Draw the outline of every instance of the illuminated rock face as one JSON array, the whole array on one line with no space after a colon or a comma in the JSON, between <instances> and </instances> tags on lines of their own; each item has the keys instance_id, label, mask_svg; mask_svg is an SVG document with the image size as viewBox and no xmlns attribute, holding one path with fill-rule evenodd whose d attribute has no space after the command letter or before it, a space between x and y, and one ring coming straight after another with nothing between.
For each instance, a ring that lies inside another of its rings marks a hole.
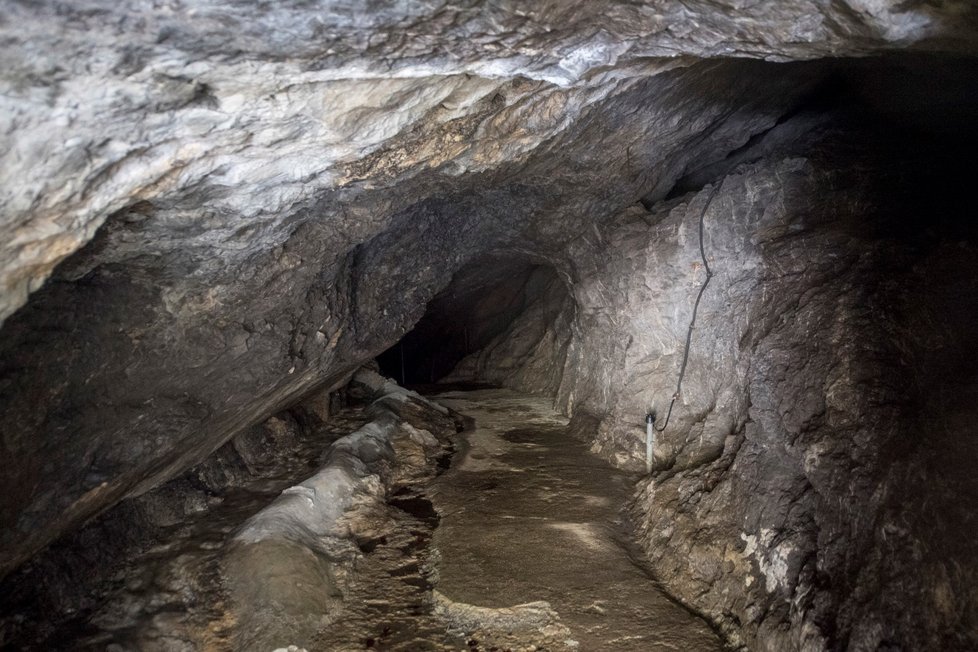
<instances>
[{"instance_id":1,"label":"illuminated rock face","mask_svg":"<svg viewBox=\"0 0 978 652\"><path fill-rule=\"evenodd\" d=\"M47 278L56 264L88 242L107 217L120 211L153 224L153 252L198 247L238 259L284 241L306 211L325 218L338 190L391 187L431 169L451 178L524 160L574 124L588 107L650 75L700 59L737 56L782 61L865 54L908 47L970 50L975 44L973 11L965 0L943 2L940 8L893 2L791 0L774 7L762 3L682 2L495 3L298 2L279 7L203 0L158 3L89 1L8 3L0 16L6 69L3 98L2 225L8 235L0 249L0 319L8 317ZM116 252L118 259L149 249L141 239Z\"/></svg>"},{"instance_id":2,"label":"illuminated rock face","mask_svg":"<svg viewBox=\"0 0 978 652\"><path fill-rule=\"evenodd\" d=\"M646 522L649 554L670 586L747 643L771 647L885 643L894 631L910 643L955 645L975 621L973 550L929 521L929 498L971 491L965 462L976 457L966 443L971 378L963 367L975 295L968 237L949 225L957 204L918 202L908 170L925 170L926 184L946 183L940 145L904 162L905 148L885 149L876 115L917 146L927 128L967 124L969 66L955 59L924 59L908 64L805 61L905 49L975 51L975 16L968 2L913 6L897 2L657 3L502 4L290 3L270 9L246 2L91 2L7 4L2 10L4 91L1 97L0 238L0 431L6 468L0 480L0 573L7 573L53 540L128 496L138 495L193 466L238 433L313 391L343 384L356 368L399 341L457 272L494 255L552 268L568 289L556 305L541 299L493 348L465 359L456 372L555 394L562 409L595 426L595 447L624 467L642 466L641 418L671 397L692 301L699 283L697 221L714 185L720 187L704 215L707 250L716 264L675 419L655 447L661 473L636 507ZM943 469L923 450L954 450L955 468ZM913 209L932 234L906 226ZM952 510L933 517L945 525L965 518ZM932 489L919 493L904 483L911 476ZM935 117L912 122L920 107Z\"/></svg>"},{"instance_id":3,"label":"illuminated rock face","mask_svg":"<svg viewBox=\"0 0 978 652\"><path fill-rule=\"evenodd\" d=\"M680 396L665 431L656 434L652 474L630 509L643 525L642 542L659 577L671 591L711 617L731 638L753 649L875 649L886 642L912 649L967 649L975 643L974 610L975 545L965 533L978 487L967 470L977 457L971 433L978 379L967 361L978 343L968 323L978 312L974 230L957 221L970 210L952 159L908 160L895 166L883 151L856 160L838 141L812 148L803 135L793 145L727 175L712 186L652 208L629 207L568 246L568 254L548 261L567 282L567 292L540 295L508 329L460 363L450 379L490 381L553 395L594 448L620 465L640 472L645 467L645 411L657 410L660 428L677 383L696 294L705 277L699 249L698 222L703 215L704 247L713 275L699 307ZM801 116L781 125L788 133L809 122ZM909 174L920 184L900 188L890 183ZM809 157L796 156L799 143Z\"/></svg>"}]
</instances>

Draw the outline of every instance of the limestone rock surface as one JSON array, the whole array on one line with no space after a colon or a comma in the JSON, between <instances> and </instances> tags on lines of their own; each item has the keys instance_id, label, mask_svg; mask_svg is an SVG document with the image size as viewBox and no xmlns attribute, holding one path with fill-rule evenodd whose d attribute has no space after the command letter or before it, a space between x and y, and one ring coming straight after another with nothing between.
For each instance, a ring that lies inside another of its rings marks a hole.
<instances>
[{"instance_id":1,"label":"limestone rock surface","mask_svg":"<svg viewBox=\"0 0 978 652\"><path fill-rule=\"evenodd\" d=\"M137 497L201 462L236 435L310 395L344 385L353 371L400 340L459 271L490 254L552 267L572 300L557 308L559 328L527 313L518 323L523 333L469 359L470 369L555 396L580 423L597 424L595 448L626 468L642 466L638 434L645 412L671 397L691 305L703 272L697 261L697 217L707 202L707 244L716 264L675 421L655 446L658 472L636 507L646 521L649 551L667 584L748 644L763 646L966 646L975 640L974 547L951 524L972 522L969 430L975 385L967 367L974 299L970 236L941 221L962 207L944 200L954 176L922 159L885 177L890 188L941 187L927 202L921 190L897 209L887 204L875 173L934 139L914 121L917 113L939 116L928 127L968 124L971 106L954 93L972 82L973 65L958 57L858 63L825 60L903 50L966 54L976 52L976 9L971 1L905 2L886 0L499 2L293 1L273 4L206 0L7 1L0 4L0 233L0 457L0 577L125 498ZM827 131L851 129L829 102L839 81L911 143L865 160L836 137L834 159L818 156ZM930 499L952 505L933 512Z\"/></svg>"},{"instance_id":2,"label":"limestone rock surface","mask_svg":"<svg viewBox=\"0 0 978 652\"><path fill-rule=\"evenodd\" d=\"M973 50L974 8L965 0L924 3L800 0L776 3L660 0L639 4L609 0L581 3L535 2L290 2L275 6L214 0L39 2L9 1L0 7L5 72L2 107L2 227L8 235L0 250L0 319L4 319L46 280L57 263L86 244L109 216L123 210L131 221L149 220L153 234L130 249L165 252L177 247L203 247L233 258L283 242L301 213L317 208L336 189L361 185L382 186L427 169L445 167L451 175L482 170L522 157L565 128L580 111L622 82L699 58L739 56L784 60L863 54L910 46ZM518 115L532 115L513 134Z\"/></svg>"},{"instance_id":3,"label":"limestone rock surface","mask_svg":"<svg viewBox=\"0 0 978 652\"><path fill-rule=\"evenodd\" d=\"M732 640L753 649L875 649L893 643L909 649L968 649L976 643L975 545L965 533L978 487L959 460L972 460L975 374L950 359L975 350L976 342L967 324L978 311L978 274L970 260L976 251L973 236L953 243L935 233L921 241L905 210L928 210L900 192L884 202L863 184L850 182L860 173L827 152L806 159L788 153L739 168L712 186L654 208L630 207L554 263L574 299L559 320L524 315L535 330L555 334L569 321L569 344L522 355L518 346L529 326L518 321L489 348L466 359L455 372L466 378L477 363L489 366L476 375L532 391L550 392L550 385L507 373L515 363L550 366L560 378L557 402L594 441L593 447L628 469L645 470L645 413L658 412L652 475L642 482L632 510L643 527L643 543L659 576L674 593L718 623ZM685 341L697 293L706 276L697 235L702 215L704 250L713 275L701 302L691 338L682 389L667 425L665 419L686 354ZM924 507L935 495L944 496L939 506ZM944 451L955 451L956 463L944 458Z\"/></svg>"}]
</instances>

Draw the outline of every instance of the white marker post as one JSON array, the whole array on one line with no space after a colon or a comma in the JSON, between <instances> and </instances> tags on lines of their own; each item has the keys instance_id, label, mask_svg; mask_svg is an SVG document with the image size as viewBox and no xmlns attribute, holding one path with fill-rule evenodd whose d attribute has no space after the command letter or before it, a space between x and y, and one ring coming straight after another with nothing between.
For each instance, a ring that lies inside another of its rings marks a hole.
<instances>
[{"instance_id":1,"label":"white marker post","mask_svg":"<svg viewBox=\"0 0 978 652\"><path fill-rule=\"evenodd\" d=\"M646 418L647 431L646 434L646 465L647 473L651 474L653 456L654 434L654 429L655 413L647 413Z\"/></svg>"}]
</instances>

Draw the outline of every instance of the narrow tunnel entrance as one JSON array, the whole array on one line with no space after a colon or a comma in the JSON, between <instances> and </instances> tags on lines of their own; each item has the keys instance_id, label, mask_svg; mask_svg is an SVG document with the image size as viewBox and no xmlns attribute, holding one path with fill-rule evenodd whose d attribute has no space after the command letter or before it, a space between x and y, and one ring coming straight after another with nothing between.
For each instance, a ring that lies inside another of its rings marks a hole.
<instances>
[{"instance_id":1,"label":"narrow tunnel entrance","mask_svg":"<svg viewBox=\"0 0 978 652\"><path fill-rule=\"evenodd\" d=\"M416 326L395 345L377 358L382 373L407 385L431 384L446 380L459 380L497 384L524 379L532 370L536 385L528 388L543 391L554 390L552 378L559 374L570 335L570 319L573 315L573 303L566 287L553 267L518 258L489 256L474 261L456 273L448 287L433 298Z\"/></svg>"}]
</instances>

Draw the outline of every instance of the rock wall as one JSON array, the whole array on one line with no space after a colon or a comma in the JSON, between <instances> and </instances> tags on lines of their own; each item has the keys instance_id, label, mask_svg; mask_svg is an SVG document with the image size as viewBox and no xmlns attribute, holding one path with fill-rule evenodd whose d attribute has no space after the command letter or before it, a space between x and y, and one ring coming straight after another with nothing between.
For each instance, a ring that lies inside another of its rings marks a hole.
<instances>
[{"instance_id":1,"label":"rock wall","mask_svg":"<svg viewBox=\"0 0 978 652\"><path fill-rule=\"evenodd\" d=\"M913 161L902 171L883 162L892 153L852 149L853 134L816 126L823 143L812 149L811 119L802 117L785 124L798 139L718 179L714 185L647 210L635 205L599 227L593 240L573 243L562 264L576 305L566 357L552 349L532 362L547 360L561 380L555 400L582 425L596 424L594 448L628 469L644 470L644 413L654 408L661 428L680 371L693 304L706 274L699 251L699 219L703 215L704 247L713 275L699 309L682 390L667 428L656 436L653 475L642 482L633 507L648 554L660 579L680 598L718 623L732 640L753 649L970 649L978 642L975 543L966 534L977 486L959 461L973 458L968 421L978 415L971 398L977 377L951 358L969 358L977 343L965 316L978 314L978 272L969 261L975 254L974 236L956 220L968 210L949 163ZM490 364L484 376L545 393L549 383L527 384L507 371L512 359L492 356L507 346L506 335L477 359ZM528 326L518 321L510 335L518 347ZM921 188L958 199L935 202ZM898 186L911 170L918 184ZM865 169L877 169L875 182L866 184ZM559 320L550 320L535 327L558 329Z\"/></svg>"},{"instance_id":2,"label":"rock wall","mask_svg":"<svg viewBox=\"0 0 978 652\"><path fill-rule=\"evenodd\" d=\"M43 284L58 263L87 243L109 216L123 210L129 222L151 219L152 238L128 243L130 254L190 247L221 251L235 261L283 243L306 211L321 212L336 190L359 186L388 187L429 169L447 166L451 175L492 169L527 154L567 128L586 106L605 96L623 79L643 77L684 63L682 57L747 56L781 61L861 54L908 47L968 50L975 48L975 10L967 0L908 6L895 2L793 0L771 7L700 0L694 2L660 1L646 7L610 0L576 5L466 2L410 5L394 2L301 2L275 7L208 0L189 0L156 5L138 0L69 3L48 0L30 3L8 2L0 10L3 56L8 68L2 97L3 229L11 235L0 252L0 319L5 319Z\"/></svg>"},{"instance_id":3,"label":"rock wall","mask_svg":"<svg viewBox=\"0 0 978 652\"><path fill-rule=\"evenodd\" d=\"M451 453L450 437L458 432L451 411L387 381L373 371L360 370L352 381L365 387L373 399L367 411L370 421L330 445L324 462L315 474L284 490L275 500L253 516L236 532L221 562L234 623L233 649L258 652L286 648L317 649L317 635L336 621L343 601L353 599L347 586L356 575L355 563L363 552L358 545L379 530L388 496L414 483L419 485L435 476L437 458Z\"/></svg>"},{"instance_id":4,"label":"rock wall","mask_svg":"<svg viewBox=\"0 0 978 652\"><path fill-rule=\"evenodd\" d=\"M363 599L364 556L395 529L390 511L404 493L418 494L452 455L451 439L463 425L461 417L362 368L342 391L305 397L302 402L243 432L185 474L132 500L127 500L43 552L0 583L0 645L4 650L121 648L151 652L209 649L273 651L295 644L305 649L324 649L321 636L339 628L338 612Z\"/></svg>"}]
</instances>

